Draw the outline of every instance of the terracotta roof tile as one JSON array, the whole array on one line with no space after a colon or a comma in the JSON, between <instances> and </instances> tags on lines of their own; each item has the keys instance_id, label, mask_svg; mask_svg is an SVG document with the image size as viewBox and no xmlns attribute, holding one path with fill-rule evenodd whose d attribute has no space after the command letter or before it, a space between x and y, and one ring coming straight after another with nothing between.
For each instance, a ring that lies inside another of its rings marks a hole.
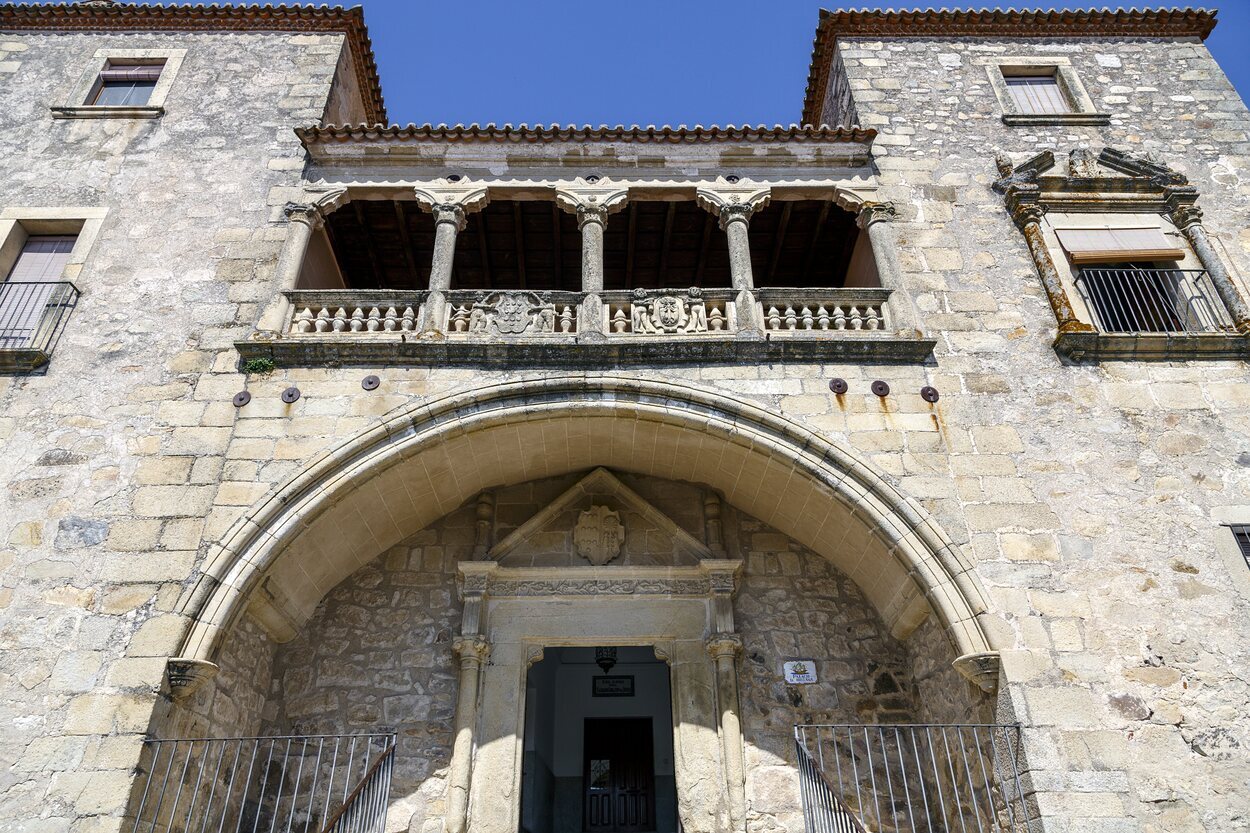
<instances>
[{"instance_id":1,"label":"terracotta roof tile","mask_svg":"<svg viewBox=\"0 0 1250 833\"><path fill-rule=\"evenodd\" d=\"M410 125L315 126L297 128L295 132L307 148L311 144L334 142L507 142L520 143L601 141L606 142L656 143L703 143L733 141L761 142L812 141L871 143L878 131L871 129L800 125L780 126L657 126L493 125Z\"/></svg>"},{"instance_id":2,"label":"terracotta roof tile","mask_svg":"<svg viewBox=\"0 0 1250 833\"><path fill-rule=\"evenodd\" d=\"M361 9L307 5L279 6L265 5L233 6L203 5L181 6L115 4L0 5L0 31L10 32L42 30L63 31L220 31L340 32L347 37L365 106L366 116L372 123L385 123L387 119L377 68Z\"/></svg>"},{"instance_id":3,"label":"terracotta roof tile","mask_svg":"<svg viewBox=\"0 0 1250 833\"><path fill-rule=\"evenodd\" d=\"M820 11L803 111L804 123L813 122L827 85L837 37L991 37L995 38L1100 37L1206 38L1216 25L1216 12L1187 8L1150 10L1125 9L1057 10L940 10Z\"/></svg>"}]
</instances>

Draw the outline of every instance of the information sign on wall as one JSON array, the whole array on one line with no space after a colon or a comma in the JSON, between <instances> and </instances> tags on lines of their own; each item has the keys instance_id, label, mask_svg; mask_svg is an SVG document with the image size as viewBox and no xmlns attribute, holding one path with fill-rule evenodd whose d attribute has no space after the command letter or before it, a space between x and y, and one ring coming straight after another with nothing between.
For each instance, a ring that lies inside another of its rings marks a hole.
<instances>
[{"instance_id":1,"label":"information sign on wall","mask_svg":"<svg viewBox=\"0 0 1250 833\"><path fill-rule=\"evenodd\" d=\"M631 697L635 695L634 682L634 675L618 675L614 676L593 677L592 693L594 697Z\"/></svg>"},{"instance_id":2,"label":"information sign on wall","mask_svg":"<svg viewBox=\"0 0 1250 833\"><path fill-rule=\"evenodd\" d=\"M813 660L797 660L784 663L783 668L786 683L796 685L813 684L817 682L816 666Z\"/></svg>"}]
</instances>

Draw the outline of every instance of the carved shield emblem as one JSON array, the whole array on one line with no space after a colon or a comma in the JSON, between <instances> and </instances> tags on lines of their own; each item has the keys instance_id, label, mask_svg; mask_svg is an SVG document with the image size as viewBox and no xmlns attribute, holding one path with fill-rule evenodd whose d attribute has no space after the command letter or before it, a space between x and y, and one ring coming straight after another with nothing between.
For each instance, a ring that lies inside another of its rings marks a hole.
<instances>
[{"instance_id":1,"label":"carved shield emblem","mask_svg":"<svg viewBox=\"0 0 1250 833\"><path fill-rule=\"evenodd\" d=\"M619 555L624 539L624 529L618 513L603 505L594 505L588 510L581 513L574 530L574 543L578 553L595 566L603 566Z\"/></svg>"},{"instance_id":2,"label":"carved shield emblem","mask_svg":"<svg viewBox=\"0 0 1250 833\"><path fill-rule=\"evenodd\" d=\"M660 329L669 332L673 332L684 326L687 318L685 304L682 299L674 296L660 296L653 301L652 308L652 313L655 325Z\"/></svg>"},{"instance_id":3,"label":"carved shield emblem","mask_svg":"<svg viewBox=\"0 0 1250 833\"><path fill-rule=\"evenodd\" d=\"M503 294L499 301L497 306L495 323L500 332L507 334L520 334L527 330L531 322L529 305L524 297L514 294Z\"/></svg>"}]
</instances>

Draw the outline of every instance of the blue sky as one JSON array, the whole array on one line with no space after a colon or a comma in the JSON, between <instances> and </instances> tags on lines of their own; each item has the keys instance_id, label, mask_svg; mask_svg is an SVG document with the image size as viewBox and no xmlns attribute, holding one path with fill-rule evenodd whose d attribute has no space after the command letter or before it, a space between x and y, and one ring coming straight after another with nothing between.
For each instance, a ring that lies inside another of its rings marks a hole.
<instances>
[{"instance_id":1,"label":"blue sky","mask_svg":"<svg viewBox=\"0 0 1250 833\"><path fill-rule=\"evenodd\" d=\"M501 123L692 124L790 123L798 119L819 7L865 8L912 7L906 0L878 4L809 0L630 0L624 3L575 0L361 0L378 59L389 114L393 122ZM1250 88L1250 0L1200 3L1219 10L1220 23L1207 43L1245 99ZM1088 0L1084 3L1013 4L1022 8L1083 8L1115 4L1113 0ZM928 5L967 8L1012 4L1004 2L958 3L936 1Z\"/></svg>"}]
</instances>

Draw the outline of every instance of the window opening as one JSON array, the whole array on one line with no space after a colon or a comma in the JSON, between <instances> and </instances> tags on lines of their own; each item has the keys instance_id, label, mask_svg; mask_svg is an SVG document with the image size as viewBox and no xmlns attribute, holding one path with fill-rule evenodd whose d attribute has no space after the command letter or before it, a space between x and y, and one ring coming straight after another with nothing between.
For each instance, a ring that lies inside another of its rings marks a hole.
<instances>
[{"instance_id":1,"label":"window opening","mask_svg":"<svg viewBox=\"0 0 1250 833\"><path fill-rule=\"evenodd\" d=\"M148 104L153 91L163 69L163 63L155 64L115 64L111 62L100 73L95 89L86 104L100 106L142 106Z\"/></svg>"},{"instance_id":2,"label":"window opening","mask_svg":"<svg viewBox=\"0 0 1250 833\"><path fill-rule=\"evenodd\" d=\"M1067 114L1073 112L1072 106L1060 85L1055 69L1030 68L1027 72L1015 73L1004 69L1003 74L1009 92L1018 111L1025 114L1048 115Z\"/></svg>"},{"instance_id":3,"label":"window opening","mask_svg":"<svg viewBox=\"0 0 1250 833\"><path fill-rule=\"evenodd\" d=\"M60 302L63 272L68 263L76 239L75 235L43 235L28 237L15 263L4 282L0 286L0 349L15 349L27 347L36 337L49 307Z\"/></svg>"}]
</instances>

